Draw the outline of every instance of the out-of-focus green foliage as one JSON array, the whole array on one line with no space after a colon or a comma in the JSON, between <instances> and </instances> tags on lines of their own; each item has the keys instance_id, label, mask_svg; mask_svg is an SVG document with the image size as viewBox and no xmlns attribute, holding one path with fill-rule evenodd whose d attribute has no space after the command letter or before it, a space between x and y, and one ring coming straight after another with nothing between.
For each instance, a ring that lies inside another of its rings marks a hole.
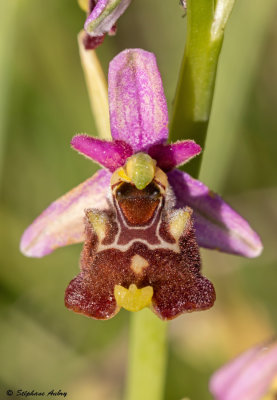
<instances>
[{"instance_id":1,"label":"out-of-focus green foliage","mask_svg":"<svg viewBox=\"0 0 277 400\"><path fill-rule=\"evenodd\" d=\"M121 398L126 361L128 313L123 311L110 321L102 322L91 320L68 311L63 304L64 291L69 281L77 274L81 245L60 249L43 259L26 259L18 250L19 239L24 229L50 202L91 175L97 167L70 149L70 139L77 132L96 133L79 60L76 36L84 21L84 15L74 0L50 0L43 2L36 0L0 0L1 37L0 42L0 100L1 192L0 215L1 262L0 347L1 360L0 377L0 394L3 398L7 389L48 391L52 389L67 391L70 399L112 400ZM211 398L208 392L208 376L220 365L238 352L267 337L277 330L276 304L277 300L275 284L277 277L276 232L277 216L276 159L277 53L276 0L255 6L251 0L239 0L227 31L222 54L206 154L201 177L213 188L219 191L246 217L261 235L265 246L264 254L254 261L207 251L202 252L205 274L215 283L218 297L215 307L210 311L183 316L171 323L171 339L166 399L173 400L188 396L193 400L207 400ZM133 3L119 21L117 37L107 38L98 52L106 73L111 58L126 47L141 47L156 53L164 84L170 111L185 40L185 20L177 1L140 0Z\"/></svg>"}]
</instances>

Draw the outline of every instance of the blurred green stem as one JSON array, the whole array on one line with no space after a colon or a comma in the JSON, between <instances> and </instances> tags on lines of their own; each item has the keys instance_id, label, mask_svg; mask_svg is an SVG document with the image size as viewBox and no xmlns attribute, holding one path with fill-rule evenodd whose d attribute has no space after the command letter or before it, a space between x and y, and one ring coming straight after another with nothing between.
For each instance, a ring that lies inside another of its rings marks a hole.
<instances>
[{"instance_id":1,"label":"blurred green stem","mask_svg":"<svg viewBox=\"0 0 277 400\"><path fill-rule=\"evenodd\" d=\"M265 59L268 55L265 51L265 43L271 30L275 23L277 6L276 0L268 0L262 4L248 0L239 0L236 5L228 29L221 55L221 60L217 74L217 80L209 128L201 170L201 180L218 192L222 191L224 187L228 188L229 183L225 176L231 169L236 156L237 146L243 146L240 135L243 129L245 110L248 106L251 94L251 90L255 85Z\"/></svg>"},{"instance_id":2,"label":"blurred green stem","mask_svg":"<svg viewBox=\"0 0 277 400\"><path fill-rule=\"evenodd\" d=\"M14 49L16 30L16 19L17 9L20 3L20 0L13 0L8 2L4 1L0 2L0 61L1 59L0 68L0 85L1 89L0 96L0 183L2 179L2 168L3 168L5 144L7 119L7 108L9 104L9 87L11 80L11 70L12 58L14 54Z\"/></svg>"},{"instance_id":3,"label":"blurred green stem","mask_svg":"<svg viewBox=\"0 0 277 400\"><path fill-rule=\"evenodd\" d=\"M83 40L86 35L84 31L81 31L78 36L78 41L79 51L89 97L91 106L92 114L93 114L99 137L103 139L111 140L109 115L108 94L108 87L102 67L99 61L95 50L86 50L83 43Z\"/></svg>"},{"instance_id":4,"label":"blurred green stem","mask_svg":"<svg viewBox=\"0 0 277 400\"><path fill-rule=\"evenodd\" d=\"M218 61L223 39L224 29L233 6L235 0L217 0L215 8L214 0L187 0L187 39L173 106L173 115L170 130L170 137L172 141L189 138L193 139L203 147L205 143L206 136L213 98L216 74ZM201 157L196 157L189 165L186 169L195 177L198 175L201 162Z\"/></svg>"},{"instance_id":5,"label":"blurred green stem","mask_svg":"<svg viewBox=\"0 0 277 400\"><path fill-rule=\"evenodd\" d=\"M167 327L167 323L161 320L153 313L148 308L131 314L129 345L130 351L129 358L128 381L127 387L126 400L161 400L163 397L164 382L167 350L167 342L166 337Z\"/></svg>"}]
</instances>

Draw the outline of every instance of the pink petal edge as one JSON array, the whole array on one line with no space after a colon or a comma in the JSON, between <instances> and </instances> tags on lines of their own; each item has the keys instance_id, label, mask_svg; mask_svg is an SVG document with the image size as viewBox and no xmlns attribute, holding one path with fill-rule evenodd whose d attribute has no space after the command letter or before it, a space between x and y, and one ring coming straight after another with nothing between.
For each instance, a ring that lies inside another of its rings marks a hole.
<instances>
[{"instance_id":1,"label":"pink petal edge","mask_svg":"<svg viewBox=\"0 0 277 400\"><path fill-rule=\"evenodd\" d=\"M120 141L106 141L83 134L78 135L74 136L71 142L72 147L79 152L89 158L98 163L102 166L108 169L112 172L123 165L128 157L130 157L133 153L131 146L124 142Z\"/></svg>"},{"instance_id":2,"label":"pink petal edge","mask_svg":"<svg viewBox=\"0 0 277 400\"><path fill-rule=\"evenodd\" d=\"M160 75L154 54L148 52L140 49L127 49L116 56L111 62L109 68L109 94L110 116L111 133L114 140L121 140L126 142L132 146L134 152L144 151L152 145L165 142L168 136L168 119L167 106Z\"/></svg>"},{"instance_id":3,"label":"pink petal edge","mask_svg":"<svg viewBox=\"0 0 277 400\"><path fill-rule=\"evenodd\" d=\"M228 253L235 254L251 258L259 256L261 254L263 247L260 239L256 232L251 228L247 221L243 218L235 211L218 195L213 192L199 180L193 179L190 175L178 170L176 170L168 173L169 181L174 191L176 198L176 207L180 208L185 206L189 206L193 209L193 213L195 221L196 237L199 245L206 248L215 249Z\"/></svg>"},{"instance_id":4,"label":"pink petal edge","mask_svg":"<svg viewBox=\"0 0 277 400\"><path fill-rule=\"evenodd\" d=\"M157 161L158 166L165 171L169 171L176 167L184 164L199 154L202 150L200 146L192 140L185 140L183 141L179 141L172 144L159 144L151 146L148 151L148 154Z\"/></svg>"},{"instance_id":5,"label":"pink petal edge","mask_svg":"<svg viewBox=\"0 0 277 400\"><path fill-rule=\"evenodd\" d=\"M42 257L50 253L57 248L71 244L82 242L84 239L83 215L86 208L94 208L103 209L107 207L106 195L110 182L111 173L104 170L100 170L91 177L52 203L25 231L21 239L20 249L23 254L30 257Z\"/></svg>"}]
</instances>

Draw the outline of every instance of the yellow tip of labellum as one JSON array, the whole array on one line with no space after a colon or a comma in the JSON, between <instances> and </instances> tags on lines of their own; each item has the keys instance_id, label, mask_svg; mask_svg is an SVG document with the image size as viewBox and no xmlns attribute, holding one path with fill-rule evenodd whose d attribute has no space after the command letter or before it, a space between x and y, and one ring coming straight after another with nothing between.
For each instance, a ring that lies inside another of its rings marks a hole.
<instances>
[{"instance_id":1,"label":"yellow tip of labellum","mask_svg":"<svg viewBox=\"0 0 277 400\"><path fill-rule=\"evenodd\" d=\"M139 190L143 190L153 179L155 175L156 161L151 158L148 154L142 153L137 153L129 158L126 163L126 172L131 181Z\"/></svg>"},{"instance_id":2,"label":"yellow tip of labellum","mask_svg":"<svg viewBox=\"0 0 277 400\"><path fill-rule=\"evenodd\" d=\"M115 285L114 291L114 295L118 306L126 309L126 310L134 312L139 311L144 308L150 306L153 294L153 289L151 286L147 286L139 290L135 284L131 284L128 289L127 289L120 285Z\"/></svg>"}]
</instances>

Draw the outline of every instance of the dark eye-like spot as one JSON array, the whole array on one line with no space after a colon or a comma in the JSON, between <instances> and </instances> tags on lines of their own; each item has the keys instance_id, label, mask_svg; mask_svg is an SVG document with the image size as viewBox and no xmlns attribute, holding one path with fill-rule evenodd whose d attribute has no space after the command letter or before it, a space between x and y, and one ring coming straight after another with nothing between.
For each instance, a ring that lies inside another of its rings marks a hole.
<instances>
[{"instance_id":1,"label":"dark eye-like spot","mask_svg":"<svg viewBox=\"0 0 277 400\"><path fill-rule=\"evenodd\" d=\"M125 217L130 224L135 225L141 225L145 224L149 222L153 216L155 211L159 204L161 196L160 190L156 184L152 182L143 189L141 190L137 189L136 186L130 183L124 182L117 189L115 193L115 198Z\"/></svg>"},{"instance_id":2,"label":"dark eye-like spot","mask_svg":"<svg viewBox=\"0 0 277 400\"><path fill-rule=\"evenodd\" d=\"M144 189L146 196L152 199L156 199L155 200L160 196L160 191L156 184L152 182Z\"/></svg>"},{"instance_id":3,"label":"dark eye-like spot","mask_svg":"<svg viewBox=\"0 0 277 400\"><path fill-rule=\"evenodd\" d=\"M152 182L142 190L137 189L133 184L129 183L122 183L119 187L116 192L116 198L119 200L127 199L140 198L146 198L154 200L157 200L161 194L159 189L157 185L156 184Z\"/></svg>"},{"instance_id":4,"label":"dark eye-like spot","mask_svg":"<svg viewBox=\"0 0 277 400\"><path fill-rule=\"evenodd\" d=\"M119 187L116 192L116 197L118 200L127 199L131 197L134 197L134 193L136 189L132 184L128 183L122 183Z\"/></svg>"}]
</instances>

